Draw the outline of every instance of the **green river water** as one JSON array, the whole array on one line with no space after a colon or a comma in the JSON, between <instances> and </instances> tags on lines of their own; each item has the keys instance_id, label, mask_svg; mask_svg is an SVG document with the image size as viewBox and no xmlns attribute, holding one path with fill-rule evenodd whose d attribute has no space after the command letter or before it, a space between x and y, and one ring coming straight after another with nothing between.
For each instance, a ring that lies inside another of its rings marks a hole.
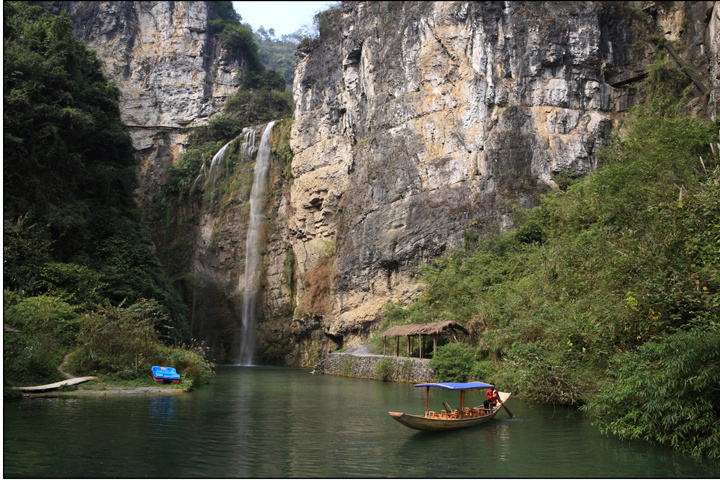
<instances>
[{"instance_id":1,"label":"green river water","mask_svg":"<svg viewBox=\"0 0 720 482\"><path fill-rule=\"evenodd\" d=\"M423 412L426 392L411 385L310 374L308 369L220 366L212 384L193 393L169 396L124 395L92 398L84 397L33 398L4 403L3 477L9 478L483 478L717 478L720 474L720 464L671 453L668 449L602 436L577 412L530 405L512 398L507 405L515 416L511 418L503 411L490 423L473 428L439 433L417 432L401 425L388 416L387 411ZM458 393L431 391L431 409L446 399L454 408L459 402ZM469 395L468 404L480 403L480 393Z\"/></svg>"}]
</instances>

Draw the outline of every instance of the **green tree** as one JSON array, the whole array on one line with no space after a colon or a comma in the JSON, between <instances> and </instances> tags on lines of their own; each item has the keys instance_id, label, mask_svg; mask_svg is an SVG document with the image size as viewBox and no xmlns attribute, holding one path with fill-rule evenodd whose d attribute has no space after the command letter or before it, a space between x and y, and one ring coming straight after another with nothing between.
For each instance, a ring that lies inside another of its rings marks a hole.
<instances>
[{"instance_id":1,"label":"green tree","mask_svg":"<svg viewBox=\"0 0 720 482\"><path fill-rule=\"evenodd\" d=\"M434 371L438 380L445 382L467 382L473 371L475 360L475 350L470 346L464 343L449 343L449 344L439 347L430 361L430 366Z\"/></svg>"},{"instance_id":2,"label":"green tree","mask_svg":"<svg viewBox=\"0 0 720 482\"><path fill-rule=\"evenodd\" d=\"M391 379L395 371L394 363L392 358L383 358L375 365L374 369L374 373L377 378L383 381L387 381Z\"/></svg>"},{"instance_id":3,"label":"green tree","mask_svg":"<svg viewBox=\"0 0 720 482\"><path fill-rule=\"evenodd\" d=\"M144 298L159 300L170 315L178 333L184 333L186 308L173 288L153 252L147 227L143 224L133 194L136 184L134 149L119 112L119 89L103 77L98 59L72 35L72 23L67 14L56 16L25 2L4 2L4 164L4 230L9 243L4 247L5 287L31 294L51 293L87 297L83 301L98 302L101 296L118 303L127 298L130 302ZM96 289L87 285L90 280L97 281Z\"/></svg>"}]
</instances>

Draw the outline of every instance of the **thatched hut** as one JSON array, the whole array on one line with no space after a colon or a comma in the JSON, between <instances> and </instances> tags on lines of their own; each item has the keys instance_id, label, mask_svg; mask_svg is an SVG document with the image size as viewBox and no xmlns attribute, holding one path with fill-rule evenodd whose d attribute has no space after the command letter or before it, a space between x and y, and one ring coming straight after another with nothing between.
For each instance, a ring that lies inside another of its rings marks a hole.
<instances>
[{"instance_id":1,"label":"thatched hut","mask_svg":"<svg viewBox=\"0 0 720 482\"><path fill-rule=\"evenodd\" d=\"M396 341L395 350L395 355L399 357L399 337L403 336L407 338L407 351L408 355L412 352L412 336L421 336L419 357L423 359L423 354L424 336L428 335L433 336L433 350L437 351L437 345L438 335L445 333L455 336L460 333L468 335L469 331L459 323L454 321L443 321L426 324L396 325L390 328L379 335L383 340L383 355L385 355L386 341L388 337L395 337Z\"/></svg>"}]
</instances>

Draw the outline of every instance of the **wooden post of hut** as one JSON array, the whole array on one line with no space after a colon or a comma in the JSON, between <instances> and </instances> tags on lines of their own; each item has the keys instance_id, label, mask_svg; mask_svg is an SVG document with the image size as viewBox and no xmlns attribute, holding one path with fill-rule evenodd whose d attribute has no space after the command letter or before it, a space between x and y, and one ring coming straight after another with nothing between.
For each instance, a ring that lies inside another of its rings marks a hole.
<instances>
[{"instance_id":1,"label":"wooden post of hut","mask_svg":"<svg viewBox=\"0 0 720 482\"><path fill-rule=\"evenodd\" d=\"M396 342L395 351L396 357L399 357L399 336L396 336L395 338Z\"/></svg>"},{"instance_id":2,"label":"wooden post of hut","mask_svg":"<svg viewBox=\"0 0 720 482\"><path fill-rule=\"evenodd\" d=\"M423 357L423 349L424 335L421 334L419 337L420 338L419 357L421 360Z\"/></svg>"}]
</instances>

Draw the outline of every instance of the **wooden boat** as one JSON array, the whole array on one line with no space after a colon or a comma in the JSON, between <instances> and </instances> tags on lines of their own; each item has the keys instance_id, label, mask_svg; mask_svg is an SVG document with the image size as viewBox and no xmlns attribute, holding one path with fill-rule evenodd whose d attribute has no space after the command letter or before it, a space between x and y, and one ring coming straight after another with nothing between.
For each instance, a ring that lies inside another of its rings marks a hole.
<instances>
[{"instance_id":1,"label":"wooden boat","mask_svg":"<svg viewBox=\"0 0 720 482\"><path fill-rule=\"evenodd\" d=\"M168 367L152 366L151 371L155 382L160 383L180 383L181 377L173 367Z\"/></svg>"},{"instance_id":2,"label":"wooden boat","mask_svg":"<svg viewBox=\"0 0 720 482\"><path fill-rule=\"evenodd\" d=\"M503 405L512 393L499 392L500 403L486 410L483 405L472 407L465 407L465 391L476 389L493 389L493 385L480 382L469 382L467 383L434 383L418 384L414 387L426 387L425 415L415 415L398 412L389 412L390 416L405 426L418 430L437 431L442 431L470 427L491 421L500 409L504 408L512 416L509 410ZM429 392L432 387L445 389L454 391L459 390L461 395L460 408L452 410L447 403L443 402L445 409L438 412L428 410Z\"/></svg>"}]
</instances>

